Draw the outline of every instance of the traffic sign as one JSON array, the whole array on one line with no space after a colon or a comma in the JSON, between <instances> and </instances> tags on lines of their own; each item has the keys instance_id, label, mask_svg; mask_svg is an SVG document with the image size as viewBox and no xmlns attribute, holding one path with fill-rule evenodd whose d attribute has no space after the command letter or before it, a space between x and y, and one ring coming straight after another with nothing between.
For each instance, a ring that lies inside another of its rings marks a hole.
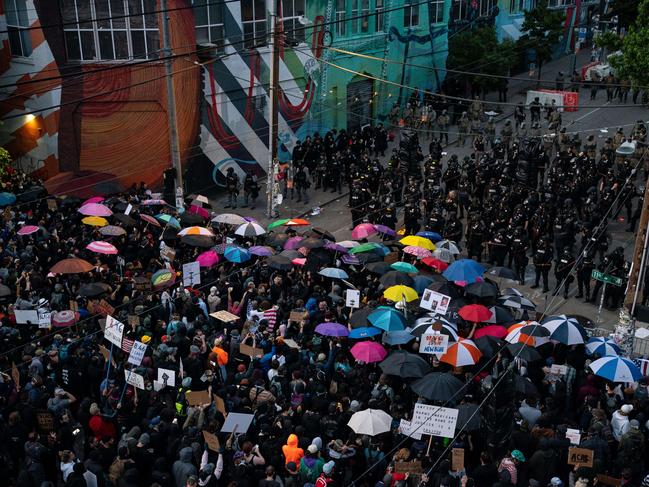
<instances>
[{"instance_id":1,"label":"traffic sign","mask_svg":"<svg viewBox=\"0 0 649 487\"><path fill-rule=\"evenodd\" d=\"M591 276L594 279L605 283L610 284L617 286L622 286L623 279L621 278L606 274L597 270L593 270Z\"/></svg>"}]
</instances>

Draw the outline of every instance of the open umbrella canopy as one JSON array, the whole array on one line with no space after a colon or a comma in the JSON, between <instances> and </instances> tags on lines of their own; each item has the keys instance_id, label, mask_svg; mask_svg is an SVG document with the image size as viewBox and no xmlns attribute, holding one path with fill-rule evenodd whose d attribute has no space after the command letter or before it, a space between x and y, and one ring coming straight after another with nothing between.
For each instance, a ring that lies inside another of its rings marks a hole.
<instances>
[{"instance_id":1,"label":"open umbrella canopy","mask_svg":"<svg viewBox=\"0 0 649 487\"><path fill-rule=\"evenodd\" d=\"M349 275L342 269L331 267L321 269L318 273L319 274L325 277L339 279L348 279Z\"/></svg>"},{"instance_id":2,"label":"open umbrella canopy","mask_svg":"<svg viewBox=\"0 0 649 487\"><path fill-rule=\"evenodd\" d=\"M442 274L450 281L470 283L475 282L481 278L485 270L482 265L471 259L461 259L452 263Z\"/></svg>"},{"instance_id":3,"label":"open umbrella canopy","mask_svg":"<svg viewBox=\"0 0 649 487\"><path fill-rule=\"evenodd\" d=\"M92 282L81 285L78 291L78 295L86 297L95 297L111 291L111 288L108 284L99 282Z\"/></svg>"},{"instance_id":4,"label":"open umbrella canopy","mask_svg":"<svg viewBox=\"0 0 649 487\"><path fill-rule=\"evenodd\" d=\"M215 265L219 262L219 258L217 253L213 250L209 250L200 254L196 259L197 262L199 262L200 267L211 267Z\"/></svg>"},{"instance_id":5,"label":"open umbrella canopy","mask_svg":"<svg viewBox=\"0 0 649 487\"><path fill-rule=\"evenodd\" d=\"M517 374L514 377L514 387L515 391L521 394L528 396L538 396L538 390L531 380L527 377L521 376Z\"/></svg>"},{"instance_id":6,"label":"open umbrella canopy","mask_svg":"<svg viewBox=\"0 0 649 487\"><path fill-rule=\"evenodd\" d=\"M293 259L280 254L269 257L266 261L269 267L273 269L286 271L291 269L292 265Z\"/></svg>"},{"instance_id":7,"label":"open umbrella canopy","mask_svg":"<svg viewBox=\"0 0 649 487\"><path fill-rule=\"evenodd\" d=\"M395 237L397 234L395 230L387 226L379 224L375 224L374 226L379 234L392 237Z\"/></svg>"},{"instance_id":8,"label":"open umbrella canopy","mask_svg":"<svg viewBox=\"0 0 649 487\"><path fill-rule=\"evenodd\" d=\"M465 293L474 296L481 298L492 298L498 296L498 290L496 286L490 283L483 281L478 281L467 285L465 288Z\"/></svg>"},{"instance_id":9,"label":"open umbrella canopy","mask_svg":"<svg viewBox=\"0 0 649 487\"><path fill-rule=\"evenodd\" d=\"M58 262L51 268L50 267L50 272L54 274L70 274L90 272L94 269L93 265L85 260L77 258L67 258L69 259L64 259Z\"/></svg>"},{"instance_id":10,"label":"open umbrella canopy","mask_svg":"<svg viewBox=\"0 0 649 487\"><path fill-rule=\"evenodd\" d=\"M364 239L379 232L373 224L369 223L362 223L355 226L352 232L352 239L359 240Z\"/></svg>"},{"instance_id":11,"label":"open umbrella canopy","mask_svg":"<svg viewBox=\"0 0 649 487\"><path fill-rule=\"evenodd\" d=\"M316 326L315 331L317 333L325 336L340 337L345 337L349 335L349 331L346 326L339 323L331 322L324 322Z\"/></svg>"},{"instance_id":12,"label":"open umbrella canopy","mask_svg":"<svg viewBox=\"0 0 649 487\"><path fill-rule=\"evenodd\" d=\"M536 308L535 304L532 301L521 295L506 295L498 298L497 300L499 304L506 307L514 309L522 309L530 311L534 311Z\"/></svg>"},{"instance_id":13,"label":"open umbrella canopy","mask_svg":"<svg viewBox=\"0 0 649 487\"><path fill-rule=\"evenodd\" d=\"M118 226L110 225L106 225L108 226L100 227L99 232L103 235L109 237L113 236L118 236L125 235L127 231L123 228Z\"/></svg>"},{"instance_id":14,"label":"open umbrella canopy","mask_svg":"<svg viewBox=\"0 0 649 487\"><path fill-rule=\"evenodd\" d=\"M638 367L629 359L617 356L607 356L593 361L589 366L593 373L612 382L634 382L640 379L642 375Z\"/></svg>"},{"instance_id":15,"label":"open umbrella canopy","mask_svg":"<svg viewBox=\"0 0 649 487\"><path fill-rule=\"evenodd\" d=\"M190 205L187 211L188 213L198 215L204 220L208 219L210 215L208 211L204 208L201 206L191 204L193 205Z\"/></svg>"},{"instance_id":16,"label":"open umbrella canopy","mask_svg":"<svg viewBox=\"0 0 649 487\"><path fill-rule=\"evenodd\" d=\"M180 230L181 226L179 221L175 218L172 216L168 214L159 214L155 216L156 219L170 226L179 230Z\"/></svg>"},{"instance_id":17,"label":"open umbrella canopy","mask_svg":"<svg viewBox=\"0 0 649 487\"><path fill-rule=\"evenodd\" d=\"M285 250L295 250L301 247L301 243L304 239L304 237L298 236L294 236L296 237L291 237L286 240L283 246Z\"/></svg>"},{"instance_id":18,"label":"open umbrella canopy","mask_svg":"<svg viewBox=\"0 0 649 487\"><path fill-rule=\"evenodd\" d=\"M407 344L416 338L410 333L409 328L404 330L396 331L389 332L385 334L382 341L383 343L391 346Z\"/></svg>"},{"instance_id":19,"label":"open umbrella canopy","mask_svg":"<svg viewBox=\"0 0 649 487\"><path fill-rule=\"evenodd\" d=\"M162 199L158 198L150 198L152 199L147 199L141 202L140 204L144 206L162 206L167 205L166 201Z\"/></svg>"},{"instance_id":20,"label":"open umbrella canopy","mask_svg":"<svg viewBox=\"0 0 649 487\"><path fill-rule=\"evenodd\" d=\"M182 237L185 236L197 236L210 237L214 237L214 233L207 228L198 226L192 226L179 231L178 235Z\"/></svg>"},{"instance_id":21,"label":"open umbrella canopy","mask_svg":"<svg viewBox=\"0 0 649 487\"><path fill-rule=\"evenodd\" d=\"M471 340L460 338L457 342L449 346L445 354L440 357L440 361L447 363L455 367L467 366L476 364L482 355L475 343Z\"/></svg>"},{"instance_id":22,"label":"open umbrella canopy","mask_svg":"<svg viewBox=\"0 0 649 487\"><path fill-rule=\"evenodd\" d=\"M423 397L429 400L438 401L446 401L454 398L463 387L464 383L451 374L438 372L432 372L411 383L411 387L414 392Z\"/></svg>"},{"instance_id":23,"label":"open umbrella canopy","mask_svg":"<svg viewBox=\"0 0 649 487\"><path fill-rule=\"evenodd\" d=\"M286 226L307 226L311 224L308 220L299 218L291 218L293 219L289 219L286 223L283 224Z\"/></svg>"},{"instance_id":24,"label":"open umbrella canopy","mask_svg":"<svg viewBox=\"0 0 649 487\"><path fill-rule=\"evenodd\" d=\"M410 276L398 271L392 270L387 272L381 276L380 281L382 287L386 288L397 285L402 285L412 287L414 286L414 279ZM383 262L374 262L367 265L379 264L383 264Z\"/></svg>"},{"instance_id":25,"label":"open umbrella canopy","mask_svg":"<svg viewBox=\"0 0 649 487\"><path fill-rule=\"evenodd\" d=\"M413 265L409 263L403 262L395 262L389 266L391 267L391 268L398 271L406 273L415 274L419 272L419 270Z\"/></svg>"},{"instance_id":26,"label":"open umbrella canopy","mask_svg":"<svg viewBox=\"0 0 649 487\"><path fill-rule=\"evenodd\" d=\"M16 202L16 195L12 193L6 192L0 192L0 207L2 207L10 205Z\"/></svg>"},{"instance_id":27,"label":"open umbrella canopy","mask_svg":"<svg viewBox=\"0 0 649 487\"><path fill-rule=\"evenodd\" d=\"M160 223L156 219L156 218L150 215L143 213L140 214L140 219L144 221L148 224L150 224L156 227L161 227Z\"/></svg>"},{"instance_id":28,"label":"open umbrella canopy","mask_svg":"<svg viewBox=\"0 0 649 487\"><path fill-rule=\"evenodd\" d=\"M266 230L260 225L251 221L240 226L233 232L237 235L248 237L255 237L263 235L266 233Z\"/></svg>"},{"instance_id":29,"label":"open umbrella canopy","mask_svg":"<svg viewBox=\"0 0 649 487\"><path fill-rule=\"evenodd\" d=\"M384 291L383 296L387 299L394 302L398 302L404 300L408 302L416 300L419 297L416 291L412 288L407 286L401 285L396 285L388 288Z\"/></svg>"},{"instance_id":30,"label":"open umbrella canopy","mask_svg":"<svg viewBox=\"0 0 649 487\"><path fill-rule=\"evenodd\" d=\"M87 225L92 226L102 227L108 225L108 221L104 218L103 217L91 216L87 216L81 220L82 222L83 223Z\"/></svg>"},{"instance_id":31,"label":"open umbrella canopy","mask_svg":"<svg viewBox=\"0 0 649 487\"><path fill-rule=\"evenodd\" d=\"M373 436L390 431L392 423L392 417L381 409L367 409L365 410L354 413L347 424L356 434L363 435Z\"/></svg>"},{"instance_id":32,"label":"open umbrella canopy","mask_svg":"<svg viewBox=\"0 0 649 487\"><path fill-rule=\"evenodd\" d=\"M329 231L325 229L317 227L313 227L310 231L310 234L313 235L317 236L317 237L326 239L332 242L335 242L335 238L333 234Z\"/></svg>"},{"instance_id":33,"label":"open umbrella canopy","mask_svg":"<svg viewBox=\"0 0 649 487\"><path fill-rule=\"evenodd\" d=\"M502 326L498 325L488 325L480 328L475 332L474 336L476 339L485 336L489 336L494 337L500 339L504 338L508 332L506 328Z\"/></svg>"},{"instance_id":34,"label":"open umbrella canopy","mask_svg":"<svg viewBox=\"0 0 649 487\"><path fill-rule=\"evenodd\" d=\"M436 243L436 248L449 251L451 254L455 255L459 255L460 253L459 247L456 244L456 243L450 240L442 240Z\"/></svg>"},{"instance_id":35,"label":"open umbrella canopy","mask_svg":"<svg viewBox=\"0 0 649 487\"><path fill-rule=\"evenodd\" d=\"M602 357L607 356L613 356L618 355L622 352L619 346L612 341L603 337L591 337L586 344L586 350L588 354L593 355L598 355Z\"/></svg>"},{"instance_id":36,"label":"open umbrella canopy","mask_svg":"<svg viewBox=\"0 0 649 487\"><path fill-rule=\"evenodd\" d=\"M93 241L86 246L86 250L87 249L93 252L108 255L114 255L118 253L117 248L113 245L107 242L103 241Z\"/></svg>"},{"instance_id":37,"label":"open umbrella canopy","mask_svg":"<svg viewBox=\"0 0 649 487\"><path fill-rule=\"evenodd\" d=\"M417 292L419 295L423 294L427 287L435 281L428 275L417 275L412 277L414 282L412 286Z\"/></svg>"},{"instance_id":38,"label":"open umbrella canopy","mask_svg":"<svg viewBox=\"0 0 649 487\"><path fill-rule=\"evenodd\" d=\"M378 328L370 327L363 327L357 328L351 330L347 338L354 339L361 339L370 338L377 335L379 335L384 332Z\"/></svg>"},{"instance_id":39,"label":"open umbrella canopy","mask_svg":"<svg viewBox=\"0 0 649 487\"><path fill-rule=\"evenodd\" d=\"M213 223L219 224L238 225L246 224L246 220L241 216L236 214L230 213L224 213L216 216L210 221Z\"/></svg>"},{"instance_id":40,"label":"open umbrella canopy","mask_svg":"<svg viewBox=\"0 0 649 487\"><path fill-rule=\"evenodd\" d=\"M515 319L511 312L508 309L501 306L489 306L489 309L492 313L492 318L489 320L487 320L487 323L495 323L493 324L502 323L509 323L514 321Z\"/></svg>"},{"instance_id":41,"label":"open umbrella canopy","mask_svg":"<svg viewBox=\"0 0 649 487\"><path fill-rule=\"evenodd\" d=\"M374 326L386 331L397 331L405 329L406 320L403 314L395 309L390 307L382 306L375 310L375 311L368 315L368 321Z\"/></svg>"},{"instance_id":42,"label":"open umbrella canopy","mask_svg":"<svg viewBox=\"0 0 649 487\"><path fill-rule=\"evenodd\" d=\"M213 247L214 243L213 237L200 235L185 235L181 237L181 242L187 245L197 247L206 248Z\"/></svg>"},{"instance_id":43,"label":"open umbrella canopy","mask_svg":"<svg viewBox=\"0 0 649 487\"><path fill-rule=\"evenodd\" d=\"M476 304L472 304L464 306L459 310L458 314L464 319L471 322L483 322L492 317L492 313L489 309L482 305Z\"/></svg>"},{"instance_id":44,"label":"open umbrella canopy","mask_svg":"<svg viewBox=\"0 0 649 487\"><path fill-rule=\"evenodd\" d=\"M176 277L176 273L168 269L161 269L154 273L151 278L151 284L156 288L160 289L168 287L174 284Z\"/></svg>"},{"instance_id":45,"label":"open umbrella canopy","mask_svg":"<svg viewBox=\"0 0 649 487\"><path fill-rule=\"evenodd\" d=\"M512 280L517 281L520 279L516 272L511 269L507 267L496 266L489 269L487 272L488 275L504 279Z\"/></svg>"},{"instance_id":46,"label":"open umbrella canopy","mask_svg":"<svg viewBox=\"0 0 649 487\"><path fill-rule=\"evenodd\" d=\"M385 374L399 376L403 378L420 378L426 375L430 370L430 366L421 356L401 350L397 350L390 353L391 354L378 365Z\"/></svg>"},{"instance_id":47,"label":"open umbrella canopy","mask_svg":"<svg viewBox=\"0 0 649 487\"><path fill-rule=\"evenodd\" d=\"M268 230L271 230L277 227L285 225L290 219L280 219L270 223L267 227Z\"/></svg>"},{"instance_id":48,"label":"open umbrella canopy","mask_svg":"<svg viewBox=\"0 0 649 487\"><path fill-rule=\"evenodd\" d=\"M405 254L413 255L420 259L431 258L432 254L429 250L420 247L412 246L405 246L402 250Z\"/></svg>"},{"instance_id":49,"label":"open umbrella canopy","mask_svg":"<svg viewBox=\"0 0 649 487\"><path fill-rule=\"evenodd\" d=\"M502 340L493 336L485 335L477 338L473 341L485 357L492 357L498 354L504 347L506 343Z\"/></svg>"},{"instance_id":50,"label":"open umbrella canopy","mask_svg":"<svg viewBox=\"0 0 649 487\"><path fill-rule=\"evenodd\" d=\"M230 246L225 249L224 253L224 257L229 261L235 263L242 263L246 261L250 260L251 257L249 252L241 247L235 246Z\"/></svg>"},{"instance_id":51,"label":"open umbrella canopy","mask_svg":"<svg viewBox=\"0 0 649 487\"><path fill-rule=\"evenodd\" d=\"M128 215L121 213L115 213L113 216L114 219L123 224L127 226L135 226L137 222L136 221L135 219Z\"/></svg>"},{"instance_id":52,"label":"open umbrella canopy","mask_svg":"<svg viewBox=\"0 0 649 487\"><path fill-rule=\"evenodd\" d=\"M409 235L398 241L405 246L414 246L423 248L430 251L434 251L436 247L431 240L420 236L413 235Z\"/></svg>"},{"instance_id":53,"label":"open umbrella canopy","mask_svg":"<svg viewBox=\"0 0 649 487\"><path fill-rule=\"evenodd\" d=\"M370 307L366 307L353 312L351 316L349 317L348 321L352 328L357 328L369 326L367 318L375 309Z\"/></svg>"},{"instance_id":54,"label":"open umbrella canopy","mask_svg":"<svg viewBox=\"0 0 649 487\"><path fill-rule=\"evenodd\" d=\"M578 322L576 319L567 317L566 315L559 315L557 316L550 316L542 320L542 326L550 332L550 338L566 345L584 344L588 337L588 336L584 329Z\"/></svg>"},{"instance_id":55,"label":"open umbrella canopy","mask_svg":"<svg viewBox=\"0 0 649 487\"><path fill-rule=\"evenodd\" d=\"M381 344L371 341L363 341L355 344L351 349L351 353L357 361L362 361L366 363L373 363L382 361L387 356L387 352Z\"/></svg>"},{"instance_id":56,"label":"open umbrella canopy","mask_svg":"<svg viewBox=\"0 0 649 487\"><path fill-rule=\"evenodd\" d=\"M432 252L432 257L440 260L448 264L452 263L454 260L454 254L449 251L450 250L444 249L439 248Z\"/></svg>"},{"instance_id":57,"label":"open umbrella canopy","mask_svg":"<svg viewBox=\"0 0 649 487\"><path fill-rule=\"evenodd\" d=\"M427 239L435 243L439 242L439 241L443 240L441 235L439 233L431 231L421 231L416 233L416 236L422 237Z\"/></svg>"},{"instance_id":58,"label":"open umbrella canopy","mask_svg":"<svg viewBox=\"0 0 649 487\"><path fill-rule=\"evenodd\" d=\"M108 207L102 204L98 203L87 203L79 208L77 211L82 214L88 216L96 216L103 217L110 216L114 213Z\"/></svg>"},{"instance_id":59,"label":"open umbrella canopy","mask_svg":"<svg viewBox=\"0 0 649 487\"><path fill-rule=\"evenodd\" d=\"M265 256L267 257L275 254L272 248L268 246L251 246L248 250L250 254L258 256Z\"/></svg>"},{"instance_id":60,"label":"open umbrella canopy","mask_svg":"<svg viewBox=\"0 0 649 487\"><path fill-rule=\"evenodd\" d=\"M427 290L428 289L435 291L448 296L454 299L458 299L460 295L457 286L450 282L440 282L436 281L427 286Z\"/></svg>"},{"instance_id":61,"label":"open umbrella canopy","mask_svg":"<svg viewBox=\"0 0 649 487\"><path fill-rule=\"evenodd\" d=\"M375 242L368 242L354 247L349 250L350 254L356 254L366 252L370 252L381 248L381 245Z\"/></svg>"},{"instance_id":62,"label":"open umbrella canopy","mask_svg":"<svg viewBox=\"0 0 649 487\"><path fill-rule=\"evenodd\" d=\"M51 318L51 322L52 326L57 327L63 327L70 326L74 324L78 321L80 317L79 313L71 310L64 310L52 314Z\"/></svg>"},{"instance_id":63,"label":"open umbrella canopy","mask_svg":"<svg viewBox=\"0 0 649 487\"><path fill-rule=\"evenodd\" d=\"M29 235L35 233L39 231L40 227L33 225L26 225L22 227L17 231L18 236L19 235L24 236Z\"/></svg>"},{"instance_id":64,"label":"open umbrella canopy","mask_svg":"<svg viewBox=\"0 0 649 487\"><path fill-rule=\"evenodd\" d=\"M506 344L506 348L511 354L514 358L520 358L528 362L532 362L538 360L542 358L538 351L533 347L530 346L523 343L511 343L507 345Z\"/></svg>"},{"instance_id":65,"label":"open umbrella canopy","mask_svg":"<svg viewBox=\"0 0 649 487\"><path fill-rule=\"evenodd\" d=\"M433 257L427 257L422 259L422 263L440 272L444 272L448 268L449 264L437 258Z\"/></svg>"}]
</instances>

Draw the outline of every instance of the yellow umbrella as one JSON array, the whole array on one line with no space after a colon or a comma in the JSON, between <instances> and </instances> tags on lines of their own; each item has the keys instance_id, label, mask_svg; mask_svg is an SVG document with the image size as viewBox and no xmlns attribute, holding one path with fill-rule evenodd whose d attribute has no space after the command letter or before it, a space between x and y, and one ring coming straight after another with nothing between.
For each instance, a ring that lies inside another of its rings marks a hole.
<instances>
[{"instance_id":1,"label":"yellow umbrella","mask_svg":"<svg viewBox=\"0 0 649 487\"><path fill-rule=\"evenodd\" d=\"M105 218L101 217L93 216L89 216L82 219L82 223L92 226L102 227L108 225L108 221Z\"/></svg>"},{"instance_id":2,"label":"yellow umbrella","mask_svg":"<svg viewBox=\"0 0 649 487\"><path fill-rule=\"evenodd\" d=\"M396 285L388 288L384 291L383 296L387 299L394 302L399 302L404 299L408 302L416 300L419 297L416 291L412 288L407 286L401 285Z\"/></svg>"},{"instance_id":3,"label":"yellow umbrella","mask_svg":"<svg viewBox=\"0 0 649 487\"><path fill-rule=\"evenodd\" d=\"M426 238L418 236L413 235L409 235L400 240L400 244L401 243L406 246L414 246L423 248L432 251L436 248L432 241Z\"/></svg>"}]
</instances>

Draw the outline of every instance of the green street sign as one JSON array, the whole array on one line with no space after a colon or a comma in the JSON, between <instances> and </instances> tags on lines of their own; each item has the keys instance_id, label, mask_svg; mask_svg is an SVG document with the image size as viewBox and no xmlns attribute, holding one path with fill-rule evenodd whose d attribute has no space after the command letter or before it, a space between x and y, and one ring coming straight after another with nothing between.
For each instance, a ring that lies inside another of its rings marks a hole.
<instances>
[{"instance_id":1,"label":"green street sign","mask_svg":"<svg viewBox=\"0 0 649 487\"><path fill-rule=\"evenodd\" d=\"M622 286L623 280L622 278L617 277L606 274L597 270L593 270L591 276L594 279L605 283L610 284L617 286Z\"/></svg>"}]
</instances>

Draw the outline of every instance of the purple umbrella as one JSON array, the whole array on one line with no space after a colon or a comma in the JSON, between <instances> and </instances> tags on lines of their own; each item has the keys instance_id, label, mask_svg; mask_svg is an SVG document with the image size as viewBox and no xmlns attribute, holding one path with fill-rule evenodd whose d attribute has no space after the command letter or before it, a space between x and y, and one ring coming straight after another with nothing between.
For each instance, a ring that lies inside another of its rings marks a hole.
<instances>
[{"instance_id":1,"label":"purple umbrella","mask_svg":"<svg viewBox=\"0 0 649 487\"><path fill-rule=\"evenodd\" d=\"M358 257L354 255L348 254L346 254L341 257L343 263L350 265L359 265L360 261Z\"/></svg>"},{"instance_id":2,"label":"purple umbrella","mask_svg":"<svg viewBox=\"0 0 649 487\"><path fill-rule=\"evenodd\" d=\"M393 237L397 235L396 231L384 225L377 224L375 227L378 232L378 233Z\"/></svg>"},{"instance_id":3,"label":"purple umbrella","mask_svg":"<svg viewBox=\"0 0 649 487\"><path fill-rule=\"evenodd\" d=\"M341 337L345 337L349 335L349 331L346 326L338 323L332 322L325 322L320 324L315 328L315 332L325 336Z\"/></svg>"},{"instance_id":4,"label":"purple umbrella","mask_svg":"<svg viewBox=\"0 0 649 487\"><path fill-rule=\"evenodd\" d=\"M270 256L275 255L273 251L270 247L266 246L253 246L248 249L251 254L258 256Z\"/></svg>"},{"instance_id":5,"label":"purple umbrella","mask_svg":"<svg viewBox=\"0 0 649 487\"><path fill-rule=\"evenodd\" d=\"M324 246L325 249L337 252L344 254L348 254L349 250L346 248L342 246L332 242L327 242Z\"/></svg>"},{"instance_id":6,"label":"purple umbrella","mask_svg":"<svg viewBox=\"0 0 649 487\"><path fill-rule=\"evenodd\" d=\"M287 250L295 250L301 247L300 242L305 238L297 236L299 237L292 237L288 239L284 245L284 249Z\"/></svg>"}]
</instances>

